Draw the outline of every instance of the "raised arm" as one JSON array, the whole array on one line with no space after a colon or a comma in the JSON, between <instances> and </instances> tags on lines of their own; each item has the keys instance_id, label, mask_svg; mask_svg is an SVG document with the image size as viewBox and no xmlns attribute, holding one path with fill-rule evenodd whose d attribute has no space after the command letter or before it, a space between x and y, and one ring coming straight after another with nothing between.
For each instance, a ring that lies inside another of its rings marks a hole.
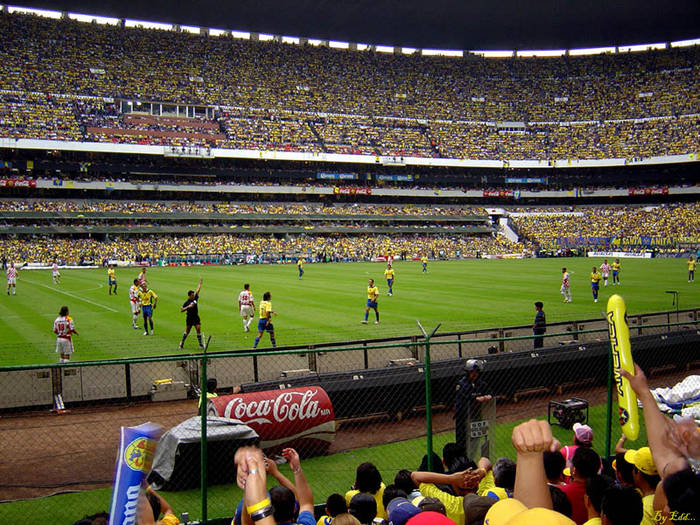
<instances>
[{"instance_id":1,"label":"raised arm","mask_svg":"<svg viewBox=\"0 0 700 525\"><path fill-rule=\"evenodd\" d=\"M662 478L672 473L687 467L687 461L677 448L668 439L674 432L675 423L661 413L654 397L649 389L646 377L641 368L635 362L635 376L630 375L625 369L620 371L621 375L627 379L643 405L643 412L648 441L654 462Z\"/></svg>"},{"instance_id":2,"label":"raised arm","mask_svg":"<svg viewBox=\"0 0 700 525\"><path fill-rule=\"evenodd\" d=\"M298 499L300 512L307 510L313 515L314 509L313 498L313 494L301 466L298 453L293 448L287 448L282 450L282 455L286 458L294 475L296 490L296 494Z\"/></svg>"},{"instance_id":3,"label":"raised arm","mask_svg":"<svg viewBox=\"0 0 700 525\"><path fill-rule=\"evenodd\" d=\"M274 459L266 457L265 456L264 461L265 467L268 475L274 477L277 482L282 486L286 487L294 493L295 499L299 499L297 497L296 488L292 482L281 473Z\"/></svg>"},{"instance_id":4,"label":"raised arm","mask_svg":"<svg viewBox=\"0 0 700 525\"><path fill-rule=\"evenodd\" d=\"M546 450L556 451L559 443L553 438L550 425L545 421L532 419L515 427L512 433L512 442L517 454L517 464L514 497L520 501L529 508L539 507L551 509L552 505L551 497L544 468L543 453Z\"/></svg>"},{"instance_id":5,"label":"raised arm","mask_svg":"<svg viewBox=\"0 0 700 525\"><path fill-rule=\"evenodd\" d=\"M198 295L200 292L202 284L202 278L200 278L199 281L198 285L195 292L195 295Z\"/></svg>"}]
</instances>

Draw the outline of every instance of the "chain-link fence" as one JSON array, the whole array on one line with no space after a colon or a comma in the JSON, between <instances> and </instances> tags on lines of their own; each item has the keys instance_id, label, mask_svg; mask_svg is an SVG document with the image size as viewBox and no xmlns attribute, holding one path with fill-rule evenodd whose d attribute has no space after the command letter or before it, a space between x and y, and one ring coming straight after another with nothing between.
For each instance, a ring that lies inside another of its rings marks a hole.
<instances>
[{"instance_id":1,"label":"chain-link fence","mask_svg":"<svg viewBox=\"0 0 700 525\"><path fill-rule=\"evenodd\" d=\"M593 447L603 456L609 456L620 433L612 390L608 327L604 318L551 324L540 340L532 335L532 325L444 334L433 327L407 337L254 351L220 352L151 358L0 368L0 432L5 453L0 468L0 523L72 523L86 515L110 510L110 496L122 427L132 427L151 420L167 431L160 440L148 479L180 513L185 512L189 520L216 523L230 520L241 497L232 456L241 444L258 443L277 465L283 447L298 449L318 505L333 493L346 494L356 482L356 468L366 462L376 466L385 485L405 482L400 470L443 470L457 451L475 460L483 454L492 459L515 455L509 440L513 426L529 418L549 419L561 443L571 444L573 423L587 423L594 431ZM653 386L672 386L699 367L700 309L628 316L634 358L646 371ZM133 467L134 450L117 460ZM291 476L287 465L279 465L279 475ZM637 445L647 443L643 427ZM207 402L197 407L203 391Z\"/></svg>"}]
</instances>

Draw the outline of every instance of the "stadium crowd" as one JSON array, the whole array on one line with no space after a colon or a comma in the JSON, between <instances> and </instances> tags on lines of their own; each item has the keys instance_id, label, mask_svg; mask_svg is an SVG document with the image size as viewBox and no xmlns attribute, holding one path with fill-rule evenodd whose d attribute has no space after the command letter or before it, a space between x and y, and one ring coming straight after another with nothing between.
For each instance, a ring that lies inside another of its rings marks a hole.
<instances>
[{"instance_id":1,"label":"stadium crowd","mask_svg":"<svg viewBox=\"0 0 700 525\"><path fill-rule=\"evenodd\" d=\"M175 213L198 214L210 214L214 213L234 215L239 214L282 215L331 215L336 216L351 215L386 216L452 216L456 217L483 216L487 215L486 209L478 206L466 207L460 206L385 205L360 203L327 205L308 203L268 203L218 202L194 202L174 201L168 202L111 200L105 201L83 200L50 200L32 199L20 200L0 199L0 212L40 212L44 213L63 212L118 212L126 214Z\"/></svg>"},{"instance_id":2,"label":"stadium crowd","mask_svg":"<svg viewBox=\"0 0 700 525\"><path fill-rule=\"evenodd\" d=\"M91 263L100 264L107 260L152 261L166 260L170 257L191 255L214 256L234 261L234 255L251 255L254 261L267 261L284 262L297 257L302 257L316 261L362 261L389 255L399 257L402 253L411 258L426 254L432 258L451 258L481 254L521 253L524 249L523 244L511 243L501 236L474 236L463 234L446 234L425 236L420 234L382 235L288 235L283 238L265 235L225 234L217 235L206 234L186 236L146 236L139 238L117 239L102 241L90 238L62 238L36 235L32 239L0 238L0 253L9 261L50 264L56 259L70 265Z\"/></svg>"},{"instance_id":3,"label":"stadium crowd","mask_svg":"<svg viewBox=\"0 0 700 525\"><path fill-rule=\"evenodd\" d=\"M180 146L185 145L247 149L482 159L561 159L640 158L658 155L695 153L698 149L697 126L700 112L698 47L638 53L540 59L483 60L393 55L266 42L247 42L225 37L207 37L183 33L84 24L68 20L55 21L17 14L0 16L3 44L0 55L0 132L6 137L101 141ZM120 115L115 99L144 101L144 111L150 111L150 102L218 106L210 120ZM515 131L499 127L495 123L521 122L527 126ZM559 122L576 122L562 127Z\"/></svg>"},{"instance_id":4,"label":"stadium crowd","mask_svg":"<svg viewBox=\"0 0 700 525\"><path fill-rule=\"evenodd\" d=\"M542 249L551 249L564 245L573 246L577 244L608 248L623 239L645 237L669 239L690 238L700 242L700 203L687 203L657 206L621 207L581 207L572 212L554 211L550 214L539 212L511 217L517 231Z\"/></svg>"}]
</instances>

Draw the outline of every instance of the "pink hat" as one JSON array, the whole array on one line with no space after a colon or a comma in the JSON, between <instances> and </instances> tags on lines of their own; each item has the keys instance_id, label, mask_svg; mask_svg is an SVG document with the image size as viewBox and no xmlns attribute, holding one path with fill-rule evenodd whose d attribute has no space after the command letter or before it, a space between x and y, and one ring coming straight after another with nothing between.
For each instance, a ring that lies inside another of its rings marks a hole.
<instances>
[{"instance_id":1,"label":"pink hat","mask_svg":"<svg viewBox=\"0 0 700 525\"><path fill-rule=\"evenodd\" d=\"M592 442L594 437L592 428L587 425L583 425L579 423L575 423L573 426L573 430L576 438L579 443L586 445L590 445Z\"/></svg>"}]
</instances>

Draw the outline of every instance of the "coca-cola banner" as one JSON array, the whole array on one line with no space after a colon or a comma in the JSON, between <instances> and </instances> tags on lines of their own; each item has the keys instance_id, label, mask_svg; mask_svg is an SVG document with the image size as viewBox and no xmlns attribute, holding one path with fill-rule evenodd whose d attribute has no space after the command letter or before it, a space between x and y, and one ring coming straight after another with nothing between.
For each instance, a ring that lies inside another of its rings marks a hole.
<instances>
[{"instance_id":1,"label":"coca-cola banner","mask_svg":"<svg viewBox=\"0 0 700 525\"><path fill-rule=\"evenodd\" d=\"M306 387L219 396L208 400L209 414L237 420L251 427L259 436L261 441L260 446L269 455L277 454L282 448L293 447L305 456L324 454L333 442L335 434L335 424L333 406L327 394L321 387L310 386Z\"/></svg>"},{"instance_id":2,"label":"coca-cola banner","mask_svg":"<svg viewBox=\"0 0 700 525\"><path fill-rule=\"evenodd\" d=\"M0 187L24 187L35 188L37 184L35 180L24 179L0 178Z\"/></svg>"},{"instance_id":3,"label":"coca-cola banner","mask_svg":"<svg viewBox=\"0 0 700 525\"><path fill-rule=\"evenodd\" d=\"M630 196L645 196L664 195L668 195L668 187L649 187L645 188L629 188L628 192Z\"/></svg>"}]
</instances>

